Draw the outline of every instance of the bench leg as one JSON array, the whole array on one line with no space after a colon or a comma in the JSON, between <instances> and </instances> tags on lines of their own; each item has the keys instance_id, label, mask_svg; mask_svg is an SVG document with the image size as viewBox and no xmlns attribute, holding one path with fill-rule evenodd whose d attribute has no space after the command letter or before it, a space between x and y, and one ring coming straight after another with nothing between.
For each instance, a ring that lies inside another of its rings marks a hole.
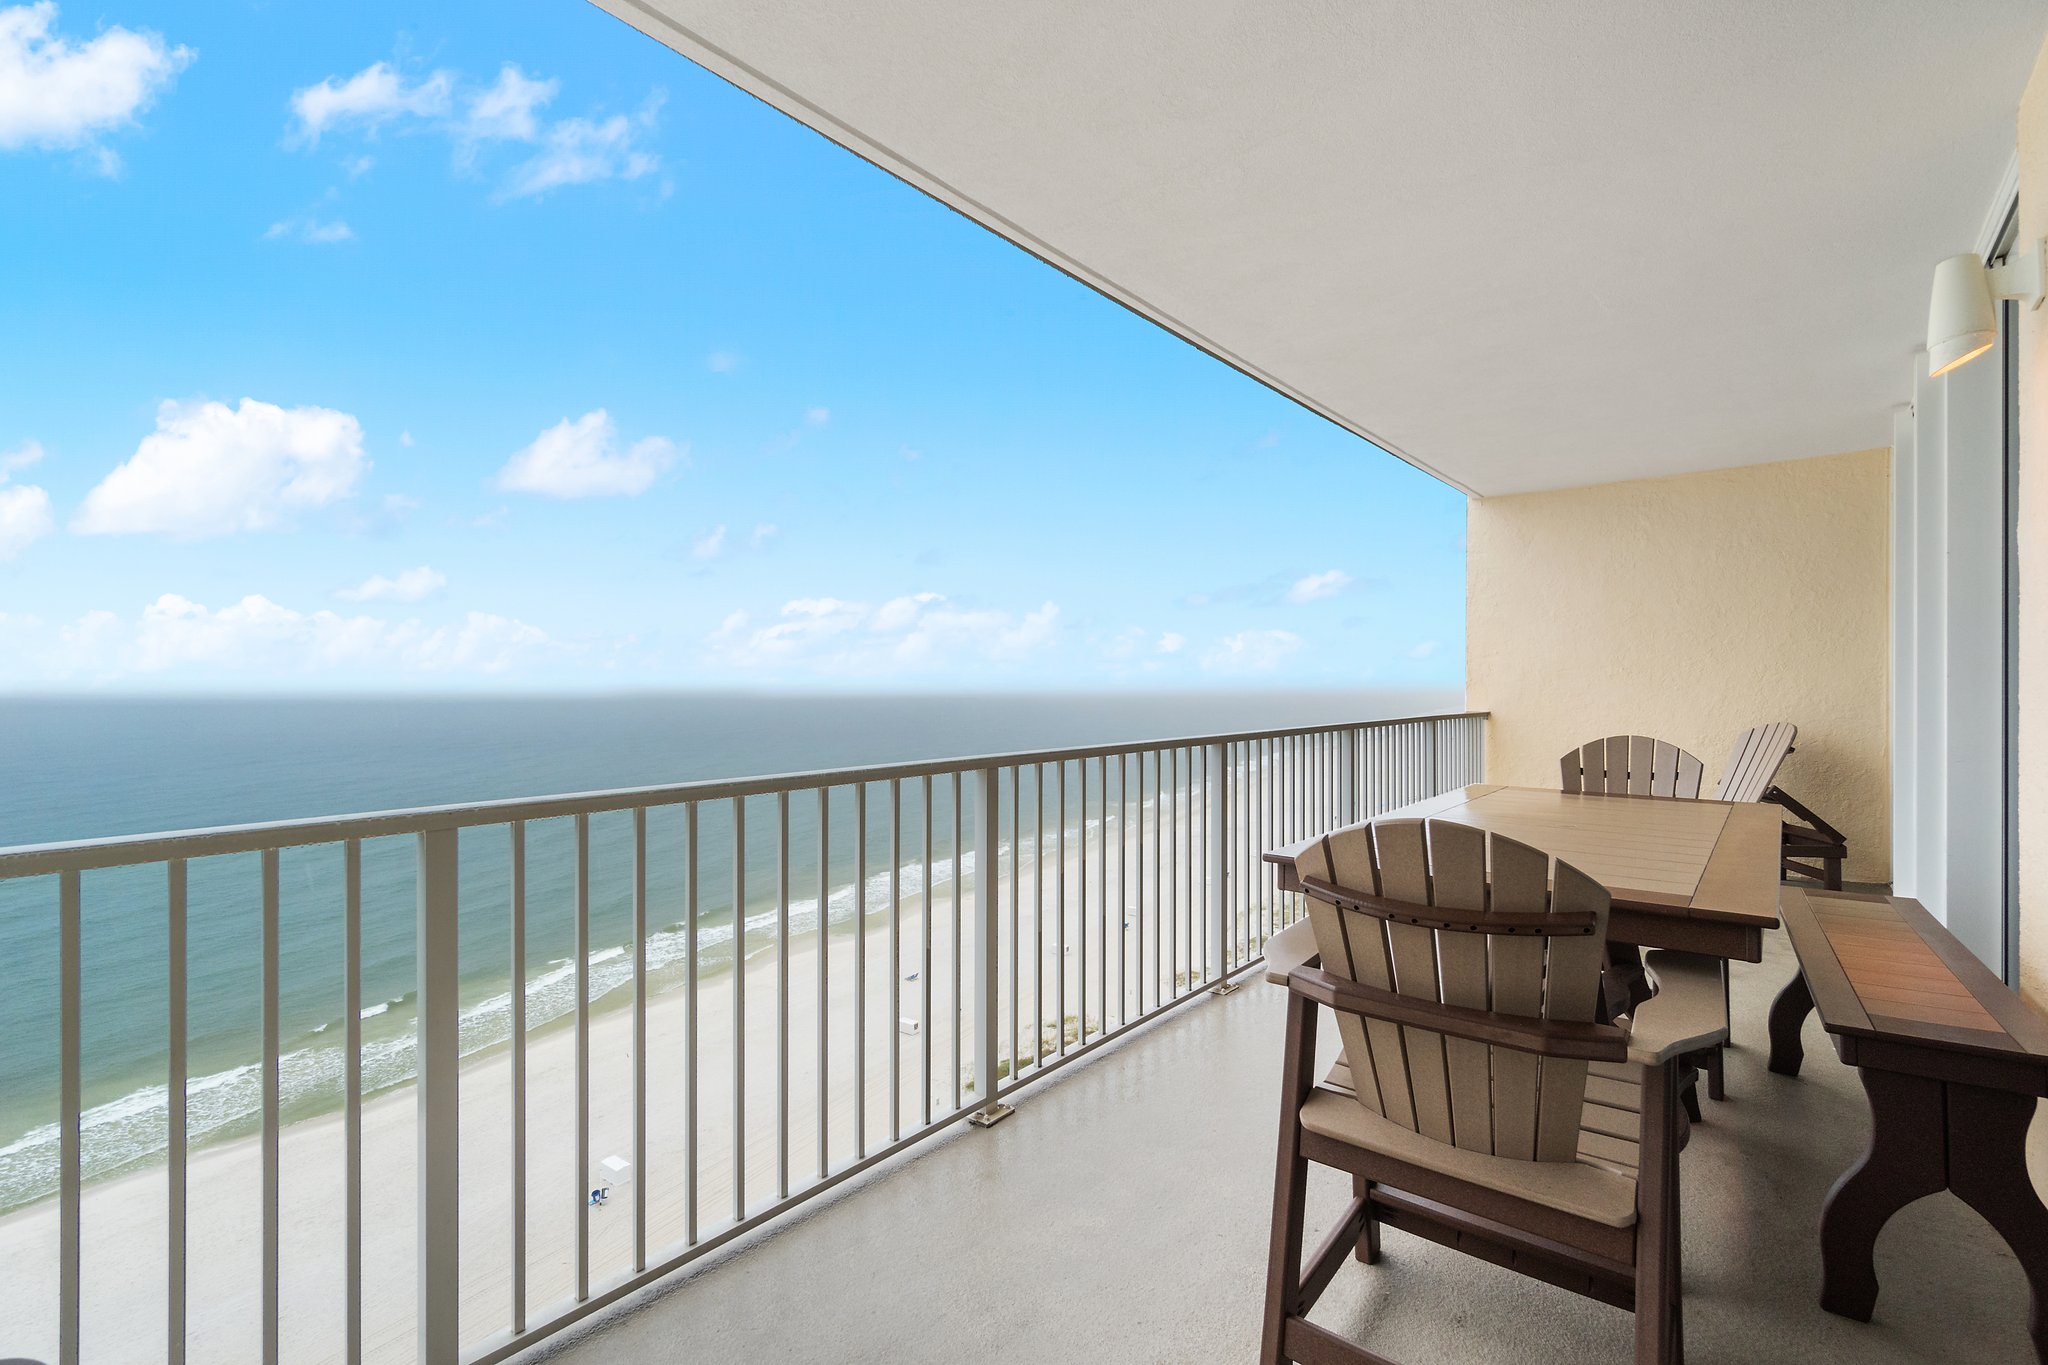
<instances>
[{"instance_id":1,"label":"bench leg","mask_svg":"<svg viewBox=\"0 0 2048 1365\"><path fill-rule=\"evenodd\" d=\"M1821 1305L1826 1311L1868 1322L1879 1293L1873 1254L1878 1233L1893 1214L1916 1199L1947 1188L1943 1084L1931 1079L1863 1068L1858 1073L1871 1105L1872 1143L1863 1158L1837 1181L1824 1204L1821 1222L1822 1286Z\"/></svg>"},{"instance_id":2,"label":"bench leg","mask_svg":"<svg viewBox=\"0 0 2048 1365\"><path fill-rule=\"evenodd\" d=\"M1770 1044L1769 1071L1796 1077L1803 1062L1803 1047L1800 1037L1803 1022L1815 1005L1801 971L1794 976L1775 998L1768 1017Z\"/></svg>"},{"instance_id":3,"label":"bench leg","mask_svg":"<svg viewBox=\"0 0 2048 1365\"><path fill-rule=\"evenodd\" d=\"M2048 1362L2048 1322L2044 1322L2044 1306L2048 1306L2048 1212L2037 1195L2025 1165L2026 1134L2035 1114L2035 1101L2031 1096L1952 1083L1946 1085L1949 1149L1948 1184L1957 1196L1978 1212L2009 1245L2028 1279L2031 1292L2029 1327L2038 1360Z\"/></svg>"}]
</instances>

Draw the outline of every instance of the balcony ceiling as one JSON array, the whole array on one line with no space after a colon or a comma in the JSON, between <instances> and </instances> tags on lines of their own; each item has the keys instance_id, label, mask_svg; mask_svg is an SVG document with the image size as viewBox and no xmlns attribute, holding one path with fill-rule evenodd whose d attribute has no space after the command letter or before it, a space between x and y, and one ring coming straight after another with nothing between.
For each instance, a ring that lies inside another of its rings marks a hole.
<instances>
[{"instance_id":1,"label":"balcony ceiling","mask_svg":"<svg viewBox=\"0 0 2048 1365\"><path fill-rule=\"evenodd\" d=\"M964 7L955 0L597 0L620 17L1142 314L1413 463L1479 495L1553 488L1867 448L1888 441L1888 408L1906 397L1934 262L1974 246L2013 150L2017 102L2048 23L2039 0L1973 0L1969 3L1731 0L1710 7L1567 0L1540 6L1448 0L1361 4L1338 0L1058 0Z\"/></svg>"}]
</instances>

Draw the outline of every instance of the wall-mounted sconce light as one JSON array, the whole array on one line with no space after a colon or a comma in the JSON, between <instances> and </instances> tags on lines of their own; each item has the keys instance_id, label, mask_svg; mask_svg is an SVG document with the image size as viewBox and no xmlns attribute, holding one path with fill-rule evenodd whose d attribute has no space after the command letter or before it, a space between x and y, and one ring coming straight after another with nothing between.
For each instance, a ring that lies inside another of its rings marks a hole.
<instances>
[{"instance_id":1,"label":"wall-mounted sconce light","mask_svg":"<svg viewBox=\"0 0 2048 1365\"><path fill-rule=\"evenodd\" d=\"M1930 377L1946 374L1989 350L1997 342L1998 330L1994 299L2019 299L2038 309L2044 299L2044 251L2048 251L2048 242L2037 241L2028 248L2014 248L2003 265L1988 269L1977 253L1965 253L1944 260L1935 268L1926 339Z\"/></svg>"}]
</instances>

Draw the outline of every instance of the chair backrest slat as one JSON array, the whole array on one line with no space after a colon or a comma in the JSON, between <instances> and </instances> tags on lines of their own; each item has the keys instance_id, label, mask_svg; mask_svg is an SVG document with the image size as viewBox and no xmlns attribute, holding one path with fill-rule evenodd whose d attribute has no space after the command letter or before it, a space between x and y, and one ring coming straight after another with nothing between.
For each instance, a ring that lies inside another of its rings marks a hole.
<instances>
[{"instance_id":1,"label":"chair backrest slat","mask_svg":"<svg viewBox=\"0 0 2048 1365\"><path fill-rule=\"evenodd\" d=\"M1758 802L1771 787L1782 764L1792 751L1798 728L1788 721L1754 727L1738 737L1715 789L1715 800Z\"/></svg>"},{"instance_id":2,"label":"chair backrest slat","mask_svg":"<svg viewBox=\"0 0 2048 1365\"><path fill-rule=\"evenodd\" d=\"M1598 936L1562 937L1550 940L1545 977L1544 1019L1582 1021L1594 1019L1605 955L1605 935ZM1568 1161L1576 1157L1587 1070L1587 1063L1544 1057L1538 1105L1537 1160ZM1596 910L1604 913L1610 901L1606 888L1567 863L1556 864L1551 900L1552 912Z\"/></svg>"},{"instance_id":3,"label":"chair backrest slat","mask_svg":"<svg viewBox=\"0 0 2048 1365\"><path fill-rule=\"evenodd\" d=\"M1337 832L1317 842L1296 863L1301 876L1425 910L1433 907L1479 917L1468 922L1448 914L1432 925L1385 917L1387 909L1337 901L1311 888L1310 915L1325 969L1417 1001L1535 1019L1593 1021L1604 957L1607 892L1583 873L1523 844L1456 823L1390 820ZM1339 1012L1339 1027L1359 1101L1386 1118L1436 1141L1523 1160L1572 1161L1576 1156L1587 1064L1454 1037L1429 1028ZM1506 922L1489 928L1492 915L1567 915L1579 917L1553 934ZM1597 916L1597 932L1585 933L1588 910Z\"/></svg>"},{"instance_id":4,"label":"chair backrest slat","mask_svg":"<svg viewBox=\"0 0 2048 1365\"><path fill-rule=\"evenodd\" d=\"M1535 1160L1541 1059L1534 1054L1498 1048L1493 1057L1495 1074L1494 1127L1495 1154L1525 1160ZM1542 1017L1545 943L1534 936L1491 937L1488 944L1493 980L1493 1009L1499 1013L1528 1018ZM1549 860L1542 852L1510 840L1495 839L1492 850L1491 908L1497 913L1541 913L1549 908Z\"/></svg>"},{"instance_id":5,"label":"chair backrest slat","mask_svg":"<svg viewBox=\"0 0 2048 1365\"><path fill-rule=\"evenodd\" d=\"M1430 829L1431 903L1438 908L1481 913L1487 909L1485 834L1474 827L1439 822ZM1487 1154L1493 1150L1490 1050L1485 1044L1470 1039L1447 1037L1444 1042L1455 1145ZM1435 935L1444 1004L1480 1010L1489 1010L1487 936L1474 933L1439 933Z\"/></svg>"},{"instance_id":6,"label":"chair backrest slat","mask_svg":"<svg viewBox=\"0 0 2048 1365\"><path fill-rule=\"evenodd\" d=\"M1699 797L1704 768L1699 759L1673 744L1647 736L1625 735L1591 741L1560 757L1561 789L1567 793L1651 795L1692 799Z\"/></svg>"},{"instance_id":7,"label":"chair backrest slat","mask_svg":"<svg viewBox=\"0 0 2048 1365\"><path fill-rule=\"evenodd\" d=\"M1402 1031L1418 1132L1444 1143L1454 1142L1443 1036L1407 1026ZM1430 905L1429 857L1421 822L1395 821L1382 826L1378 844L1382 897L1418 905ZM1439 1002L1441 989L1437 966L1435 931L1416 925L1388 922L1387 933L1394 966L1396 992L1414 998Z\"/></svg>"},{"instance_id":8,"label":"chair backrest slat","mask_svg":"<svg viewBox=\"0 0 2048 1365\"><path fill-rule=\"evenodd\" d=\"M1405 1127L1414 1128L1413 1108L1398 1025L1339 1013L1337 1023L1355 1092L1362 1105ZM1383 922L1369 917L1321 912L1322 901L1310 901L1310 916L1319 955L1326 968L1377 989L1393 990L1393 978ZM1367 831L1345 831L1317 842L1301 852L1297 865L1300 877L1326 879L1343 886L1380 887L1373 839Z\"/></svg>"}]
</instances>

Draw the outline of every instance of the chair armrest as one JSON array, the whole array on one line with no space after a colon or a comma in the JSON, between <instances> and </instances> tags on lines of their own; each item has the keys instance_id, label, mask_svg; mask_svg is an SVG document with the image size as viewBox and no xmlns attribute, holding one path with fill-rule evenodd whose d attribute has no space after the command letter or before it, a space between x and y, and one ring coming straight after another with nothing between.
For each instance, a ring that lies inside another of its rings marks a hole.
<instances>
[{"instance_id":1,"label":"chair armrest","mask_svg":"<svg viewBox=\"0 0 2048 1365\"><path fill-rule=\"evenodd\" d=\"M1686 953L1654 951L1646 955L1645 964L1657 985L1657 993L1637 1006L1629 1024L1629 1061L1645 1065L1659 1065L1675 1057L1728 1041L1729 1024L1719 959Z\"/></svg>"},{"instance_id":2,"label":"chair armrest","mask_svg":"<svg viewBox=\"0 0 2048 1365\"><path fill-rule=\"evenodd\" d=\"M1319 965L1319 955L1311 922L1305 917L1268 938L1263 954L1267 965L1266 980L1285 987L1289 974L1297 967Z\"/></svg>"}]
</instances>

